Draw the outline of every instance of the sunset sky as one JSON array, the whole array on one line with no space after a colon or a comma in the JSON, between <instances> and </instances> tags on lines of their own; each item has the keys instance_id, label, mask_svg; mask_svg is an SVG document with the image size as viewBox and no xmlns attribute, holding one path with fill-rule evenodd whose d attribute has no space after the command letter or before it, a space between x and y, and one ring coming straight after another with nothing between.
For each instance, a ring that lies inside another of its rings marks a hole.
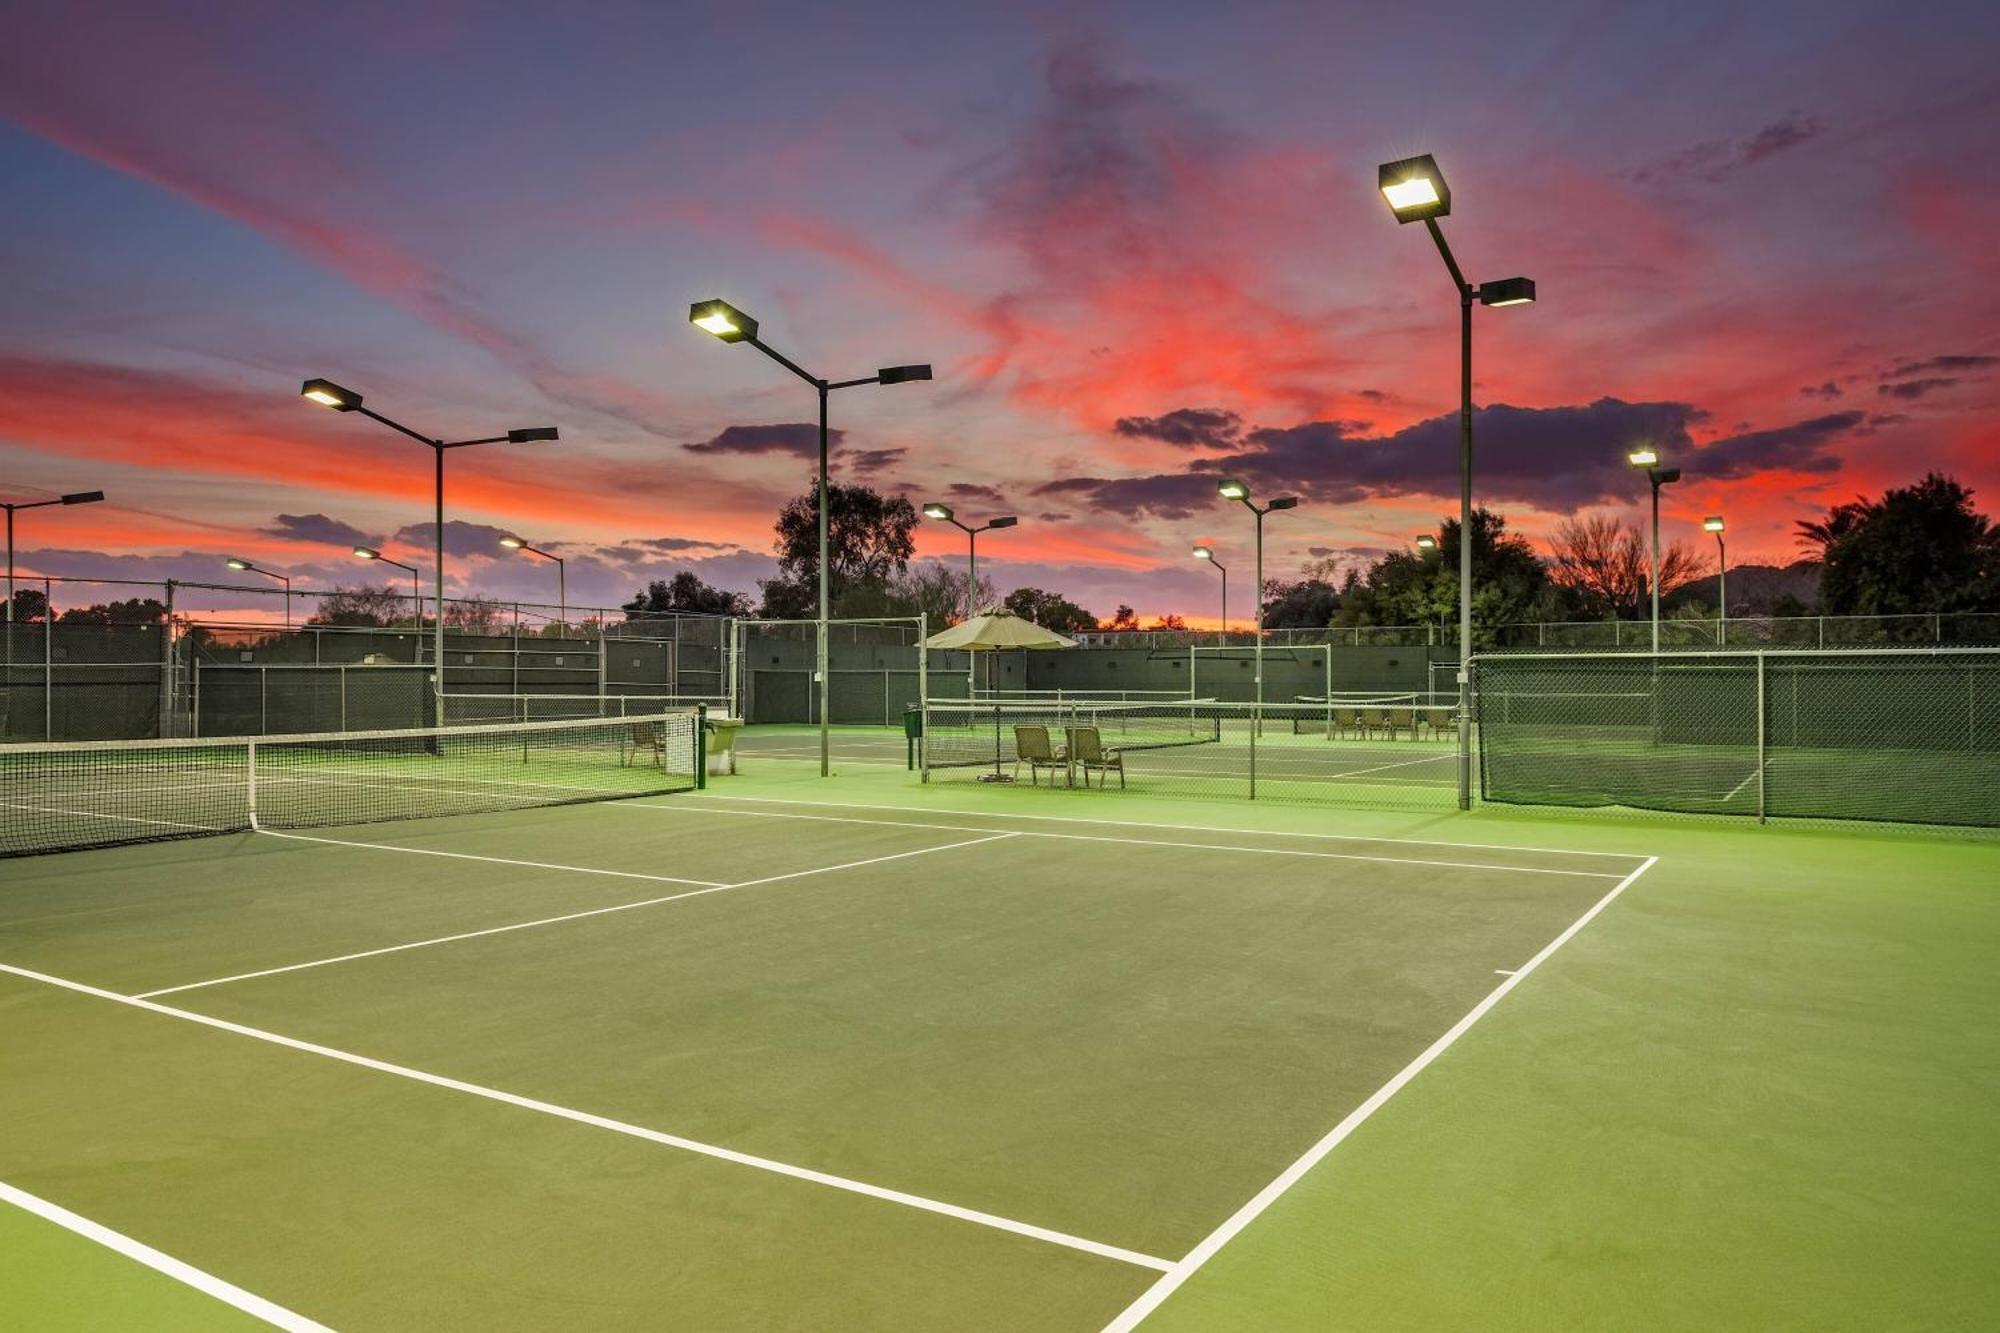
<instances>
[{"instance_id":1,"label":"sunset sky","mask_svg":"<svg viewBox=\"0 0 2000 1333\"><path fill-rule=\"evenodd\" d=\"M16 499L101 487L112 503L21 515L19 568L45 574L214 580L234 553L323 584L367 578L347 550L362 539L419 564L429 542L429 452L366 421L301 402L303 377L336 379L391 416L452 439L554 423L561 444L473 449L451 457L452 591L554 600L550 568L496 547L510 529L569 557L571 603L613 604L682 567L755 596L778 506L810 479L812 394L768 360L688 327L688 302L719 296L758 316L769 342L830 378L928 359L936 381L838 394L837 476L1021 525L982 541L981 566L1000 585L1059 589L1093 610L1213 617L1215 578L1186 552L1208 539L1248 594L1249 516L1213 494L1220 471L1306 502L1269 522L1271 574L1330 553L1366 561L1456 511L1456 298L1421 228L1397 226L1375 190L1378 162L1434 152L1454 190L1447 231L1472 280L1531 275L1539 304L1478 313L1479 497L1536 538L1575 510L1638 511L1645 485L1622 455L1645 438L1689 474L1667 497L1668 533L1696 537L1703 513L1729 516L1732 559L1796 559L1792 519L1940 468L2000 509L2000 73L2000 7L1813 4L656 5L14 5L0 21L0 309L0 493ZM928 524L919 554L963 560L963 535Z\"/></svg>"}]
</instances>

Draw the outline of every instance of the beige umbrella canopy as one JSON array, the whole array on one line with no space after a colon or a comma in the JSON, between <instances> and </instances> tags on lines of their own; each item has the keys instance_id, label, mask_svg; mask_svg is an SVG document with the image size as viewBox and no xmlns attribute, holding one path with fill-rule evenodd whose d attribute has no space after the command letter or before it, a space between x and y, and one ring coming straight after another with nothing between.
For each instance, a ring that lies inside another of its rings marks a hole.
<instances>
[{"instance_id":1,"label":"beige umbrella canopy","mask_svg":"<svg viewBox=\"0 0 2000 1333\"><path fill-rule=\"evenodd\" d=\"M971 618L928 638L925 645L932 649L958 649L974 651L1059 649L1078 647L1074 640L1046 629L1005 610L994 610Z\"/></svg>"}]
</instances>

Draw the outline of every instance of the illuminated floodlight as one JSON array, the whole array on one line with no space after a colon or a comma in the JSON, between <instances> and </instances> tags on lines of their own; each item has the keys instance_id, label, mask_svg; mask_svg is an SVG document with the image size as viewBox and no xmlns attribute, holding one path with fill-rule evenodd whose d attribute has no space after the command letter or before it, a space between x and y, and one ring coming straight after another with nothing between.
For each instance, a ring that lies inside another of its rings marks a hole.
<instances>
[{"instance_id":1,"label":"illuminated floodlight","mask_svg":"<svg viewBox=\"0 0 2000 1333\"><path fill-rule=\"evenodd\" d=\"M303 381L301 392L302 396L328 407L345 412L360 409L363 400L361 396L321 377Z\"/></svg>"},{"instance_id":2,"label":"illuminated floodlight","mask_svg":"<svg viewBox=\"0 0 2000 1333\"><path fill-rule=\"evenodd\" d=\"M526 544L523 539L513 535L506 535L498 539L499 544L506 548L517 550L522 549Z\"/></svg>"},{"instance_id":3,"label":"illuminated floodlight","mask_svg":"<svg viewBox=\"0 0 2000 1333\"><path fill-rule=\"evenodd\" d=\"M1445 216L1450 213L1450 191L1432 155L1426 154L1381 165L1378 172L1379 188L1400 223L1428 220Z\"/></svg>"},{"instance_id":4,"label":"illuminated floodlight","mask_svg":"<svg viewBox=\"0 0 2000 1333\"><path fill-rule=\"evenodd\" d=\"M1249 494L1247 486L1243 483L1234 479L1224 479L1219 482L1218 487L1219 494L1226 498L1240 500L1247 499Z\"/></svg>"},{"instance_id":5,"label":"illuminated floodlight","mask_svg":"<svg viewBox=\"0 0 2000 1333\"><path fill-rule=\"evenodd\" d=\"M1703 521L1704 530L1713 533L1722 533L1725 529L1724 519L1720 516L1708 516Z\"/></svg>"},{"instance_id":6,"label":"illuminated floodlight","mask_svg":"<svg viewBox=\"0 0 2000 1333\"><path fill-rule=\"evenodd\" d=\"M1659 462L1659 454L1653 447L1638 447L1628 453L1628 463L1634 467L1649 468L1656 466Z\"/></svg>"},{"instance_id":7,"label":"illuminated floodlight","mask_svg":"<svg viewBox=\"0 0 2000 1333\"><path fill-rule=\"evenodd\" d=\"M1206 561L1214 561L1214 554L1213 549L1205 545L1197 545L1192 548L1194 558Z\"/></svg>"},{"instance_id":8,"label":"illuminated floodlight","mask_svg":"<svg viewBox=\"0 0 2000 1333\"><path fill-rule=\"evenodd\" d=\"M1439 547L1436 537L1431 534L1426 533L1417 535L1414 542L1419 549L1427 552L1434 551Z\"/></svg>"},{"instance_id":9,"label":"illuminated floodlight","mask_svg":"<svg viewBox=\"0 0 2000 1333\"><path fill-rule=\"evenodd\" d=\"M1489 307L1500 307L1530 303L1536 301L1536 288L1533 279L1518 276L1505 279L1489 281L1481 285L1477 294L1481 303Z\"/></svg>"},{"instance_id":10,"label":"illuminated floodlight","mask_svg":"<svg viewBox=\"0 0 2000 1333\"><path fill-rule=\"evenodd\" d=\"M954 512L951 507L943 504L933 502L924 504L922 512L927 518L943 521L951 521L954 517Z\"/></svg>"},{"instance_id":11,"label":"illuminated floodlight","mask_svg":"<svg viewBox=\"0 0 2000 1333\"><path fill-rule=\"evenodd\" d=\"M759 325L756 320L718 298L695 303L691 306L689 318L691 323L725 342L738 342L756 339Z\"/></svg>"}]
</instances>

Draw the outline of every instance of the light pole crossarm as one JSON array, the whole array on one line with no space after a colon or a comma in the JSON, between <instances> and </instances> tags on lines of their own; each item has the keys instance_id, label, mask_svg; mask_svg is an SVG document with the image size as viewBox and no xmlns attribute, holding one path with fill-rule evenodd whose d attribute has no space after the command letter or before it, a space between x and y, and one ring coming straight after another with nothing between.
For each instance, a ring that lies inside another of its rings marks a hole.
<instances>
[{"instance_id":1,"label":"light pole crossarm","mask_svg":"<svg viewBox=\"0 0 2000 1333\"><path fill-rule=\"evenodd\" d=\"M769 357L802 379L822 389L830 387L827 382L814 375L760 339L752 337L745 340Z\"/></svg>"},{"instance_id":2,"label":"light pole crossarm","mask_svg":"<svg viewBox=\"0 0 2000 1333\"><path fill-rule=\"evenodd\" d=\"M1441 230L1434 218L1425 218L1424 222L1447 268L1453 282L1460 294L1461 300L1469 303L1475 295L1475 290L1466 280Z\"/></svg>"}]
</instances>

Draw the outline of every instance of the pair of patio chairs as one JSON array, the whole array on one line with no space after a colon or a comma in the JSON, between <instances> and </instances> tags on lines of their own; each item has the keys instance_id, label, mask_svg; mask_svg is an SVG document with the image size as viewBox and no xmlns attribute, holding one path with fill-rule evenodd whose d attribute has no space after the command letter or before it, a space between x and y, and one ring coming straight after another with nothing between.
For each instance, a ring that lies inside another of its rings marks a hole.
<instances>
[{"instance_id":1,"label":"pair of patio chairs","mask_svg":"<svg viewBox=\"0 0 2000 1333\"><path fill-rule=\"evenodd\" d=\"M1066 742L1060 746L1053 744L1049 727L1037 725L1016 725L1015 732L1017 761L1014 769L1016 778L1021 764L1029 765L1032 785L1037 784L1039 771L1048 767L1052 775L1061 772L1067 782L1073 769L1081 769L1088 788L1092 771L1098 772L1100 790L1107 785L1109 772L1117 771L1122 789L1126 786L1125 768L1121 751L1104 746L1099 728L1092 726L1077 726L1064 729Z\"/></svg>"},{"instance_id":2,"label":"pair of patio chairs","mask_svg":"<svg viewBox=\"0 0 2000 1333\"><path fill-rule=\"evenodd\" d=\"M1350 735L1359 739L1382 737L1393 740L1406 732L1414 741L1422 730L1427 730L1435 738L1451 729L1451 710L1446 708L1374 707L1370 708L1335 708L1329 735L1337 737Z\"/></svg>"}]
</instances>

